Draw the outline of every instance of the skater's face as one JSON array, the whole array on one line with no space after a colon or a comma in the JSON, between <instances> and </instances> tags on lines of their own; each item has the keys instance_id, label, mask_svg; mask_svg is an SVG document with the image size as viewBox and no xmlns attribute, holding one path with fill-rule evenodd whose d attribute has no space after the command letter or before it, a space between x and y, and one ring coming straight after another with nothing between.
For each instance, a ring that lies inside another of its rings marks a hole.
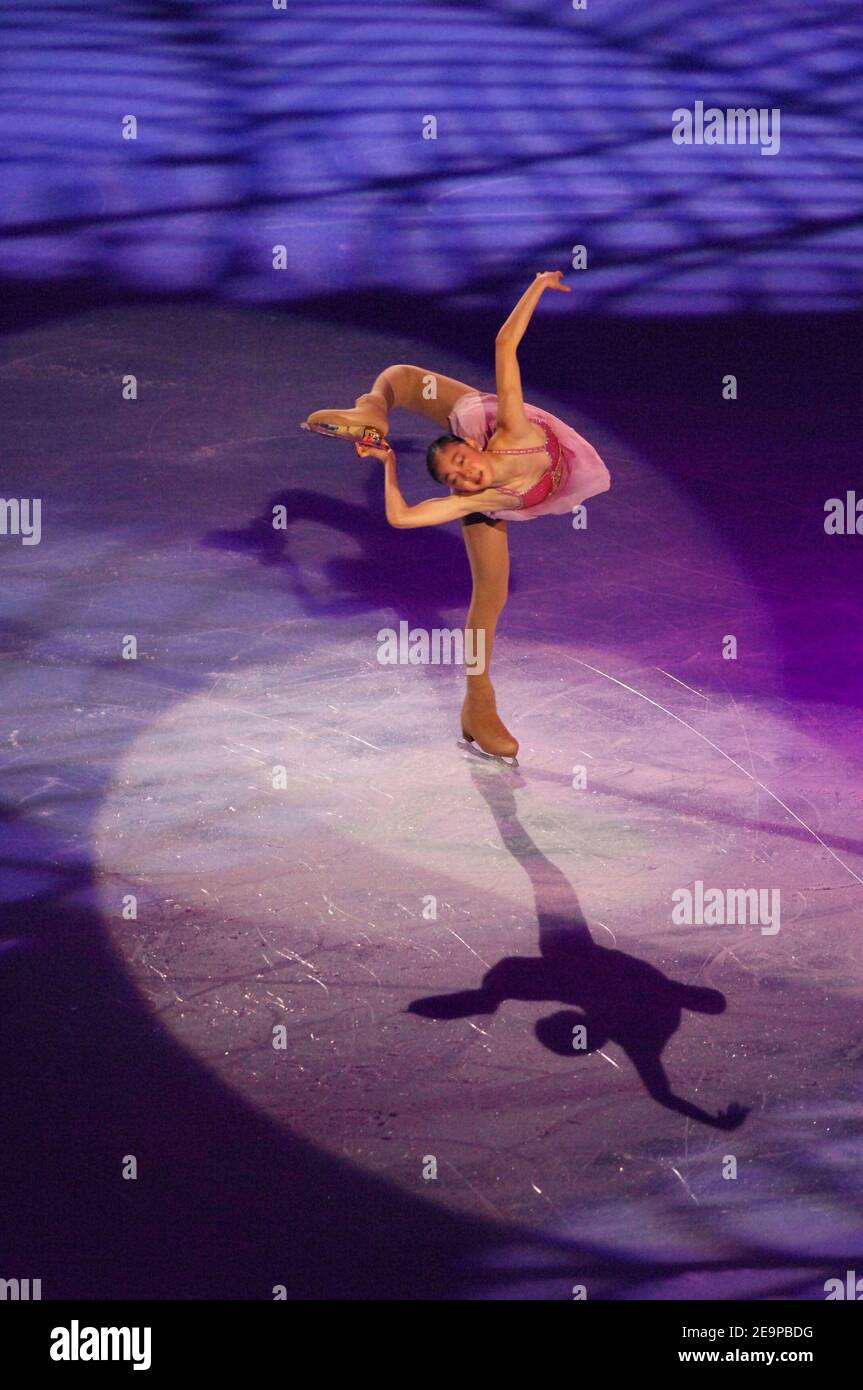
<instances>
[{"instance_id":1,"label":"skater's face","mask_svg":"<svg viewBox=\"0 0 863 1390\"><path fill-rule=\"evenodd\" d=\"M481 491L490 486L492 478L492 473L484 454L469 442L449 444L439 453L436 470L440 481L457 494L469 494Z\"/></svg>"}]
</instances>

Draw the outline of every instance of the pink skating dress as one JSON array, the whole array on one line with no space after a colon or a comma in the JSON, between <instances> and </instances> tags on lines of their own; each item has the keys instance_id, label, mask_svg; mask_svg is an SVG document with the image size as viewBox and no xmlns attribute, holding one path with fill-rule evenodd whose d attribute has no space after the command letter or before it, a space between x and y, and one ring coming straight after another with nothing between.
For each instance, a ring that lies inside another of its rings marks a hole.
<instances>
[{"instance_id":1,"label":"pink skating dress","mask_svg":"<svg viewBox=\"0 0 863 1390\"><path fill-rule=\"evenodd\" d=\"M520 495L520 507L483 515L501 515L508 521L527 520L543 515L568 513L586 500L610 488L610 476L607 468L593 447L573 429L551 413L525 403L525 414L528 419L541 425L546 432L546 444L533 449L494 451L508 454L539 452L544 446L551 460L550 466L534 486ZM484 450L496 427L498 397L492 393L470 391L457 399L448 418L451 432L463 438L474 437L478 448Z\"/></svg>"}]
</instances>

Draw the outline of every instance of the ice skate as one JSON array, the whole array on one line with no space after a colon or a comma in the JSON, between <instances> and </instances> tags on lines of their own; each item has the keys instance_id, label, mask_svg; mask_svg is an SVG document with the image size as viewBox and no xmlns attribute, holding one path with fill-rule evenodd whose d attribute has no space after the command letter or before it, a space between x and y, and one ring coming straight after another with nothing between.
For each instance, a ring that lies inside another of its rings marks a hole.
<instances>
[{"instance_id":1,"label":"ice skate","mask_svg":"<svg viewBox=\"0 0 863 1390\"><path fill-rule=\"evenodd\" d=\"M386 436L388 425L387 415L373 403L345 410L323 409L311 413L300 427L332 438L341 438L353 443L373 447L388 447Z\"/></svg>"},{"instance_id":2,"label":"ice skate","mask_svg":"<svg viewBox=\"0 0 863 1390\"><path fill-rule=\"evenodd\" d=\"M461 710L462 736L470 751L517 767L518 742L509 732L497 713L493 691L489 686L483 690L471 690L470 685Z\"/></svg>"}]
</instances>

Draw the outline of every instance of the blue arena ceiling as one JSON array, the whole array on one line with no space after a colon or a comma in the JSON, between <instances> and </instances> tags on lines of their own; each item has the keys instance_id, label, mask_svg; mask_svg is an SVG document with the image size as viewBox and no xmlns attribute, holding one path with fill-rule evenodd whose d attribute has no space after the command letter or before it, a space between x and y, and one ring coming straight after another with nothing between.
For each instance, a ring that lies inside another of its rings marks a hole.
<instances>
[{"instance_id":1,"label":"blue arena ceiling","mask_svg":"<svg viewBox=\"0 0 863 1390\"><path fill-rule=\"evenodd\" d=\"M92 277L147 291L201 290L232 301L278 302L377 289L436 295L454 305L490 305L535 269L571 266L573 247L585 246L586 268L572 272L581 310L622 315L841 310L859 307L863 293L862 6L834 0L589 1L578 11L569 0L508 0L479 4L418 0L313 0L162 3L6 0L0 19L5 60L0 97L4 192L0 233L0 276L21 281ZM703 109L777 112L778 148L766 154L759 143L675 144L673 112ZM136 139L123 139L123 119L137 122ZM285 247L283 267L274 267L274 247Z\"/></svg>"}]
</instances>

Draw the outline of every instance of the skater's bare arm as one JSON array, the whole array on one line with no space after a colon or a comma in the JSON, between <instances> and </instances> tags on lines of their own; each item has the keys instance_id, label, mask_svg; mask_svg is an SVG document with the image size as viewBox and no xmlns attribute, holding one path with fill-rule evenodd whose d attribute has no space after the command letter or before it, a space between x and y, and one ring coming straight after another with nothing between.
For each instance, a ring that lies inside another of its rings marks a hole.
<instances>
[{"instance_id":1,"label":"skater's bare arm","mask_svg":"<svg viewBox=\"0 0 863 1390\"><path fill-rule=\"evenodd\" d=\"M390 449L382 450L358 446L358 451L364 456L371 454L384 461L385 479L385 505L387 520L392 526L402 529L441 524L462 518L476 511L507 510L520 505L519 499L497 489L485 489L477 493L429 499L414 505L408 504L403 497L398 482L395 453Z\"/></svg>"},{"instance_id":2,"label":"skater's bare arm","mask_svg":"<svg viewBox=\"0 0 863 1390\"><path fill-rule=\"evenodd\" d=\"M400 528L408 528L434 525L460 519L475 512L497 512L520 507L520 499L495 489L486 489L469 495L453 495L449 497L429 499L412 506L405 504L391 515L388 505L387 517L391 525Z\"/></svg>"},{"instance_id":3,"label":"skater's bare arm","mask_svg":"<svg viewBox=\"0 0 863 1390\"><path fill-rule=\"evenodd\" d=\"M539 272L532 283L524 293L499 331L496 339L496 343L505 343L515 349L523 337L539 299L547 288L569 293L571 288L562 283L562 271Z\"/></svg>"},{"instance_id":4,"label":"skater's bare arm","mask_svg":"<svg viewBox=\"0 0 863 1390\"><path fill-rule=\"evenodd\" d=\"M570 293L569 287L562 283L562 271L538 273L497 334L495 346L496 392L498 400L497 428L515 433L523 431L527 423L525 415L520 371L517 355L517 349L542 293L548 288Z\"/></svg>"}]
</instances>

